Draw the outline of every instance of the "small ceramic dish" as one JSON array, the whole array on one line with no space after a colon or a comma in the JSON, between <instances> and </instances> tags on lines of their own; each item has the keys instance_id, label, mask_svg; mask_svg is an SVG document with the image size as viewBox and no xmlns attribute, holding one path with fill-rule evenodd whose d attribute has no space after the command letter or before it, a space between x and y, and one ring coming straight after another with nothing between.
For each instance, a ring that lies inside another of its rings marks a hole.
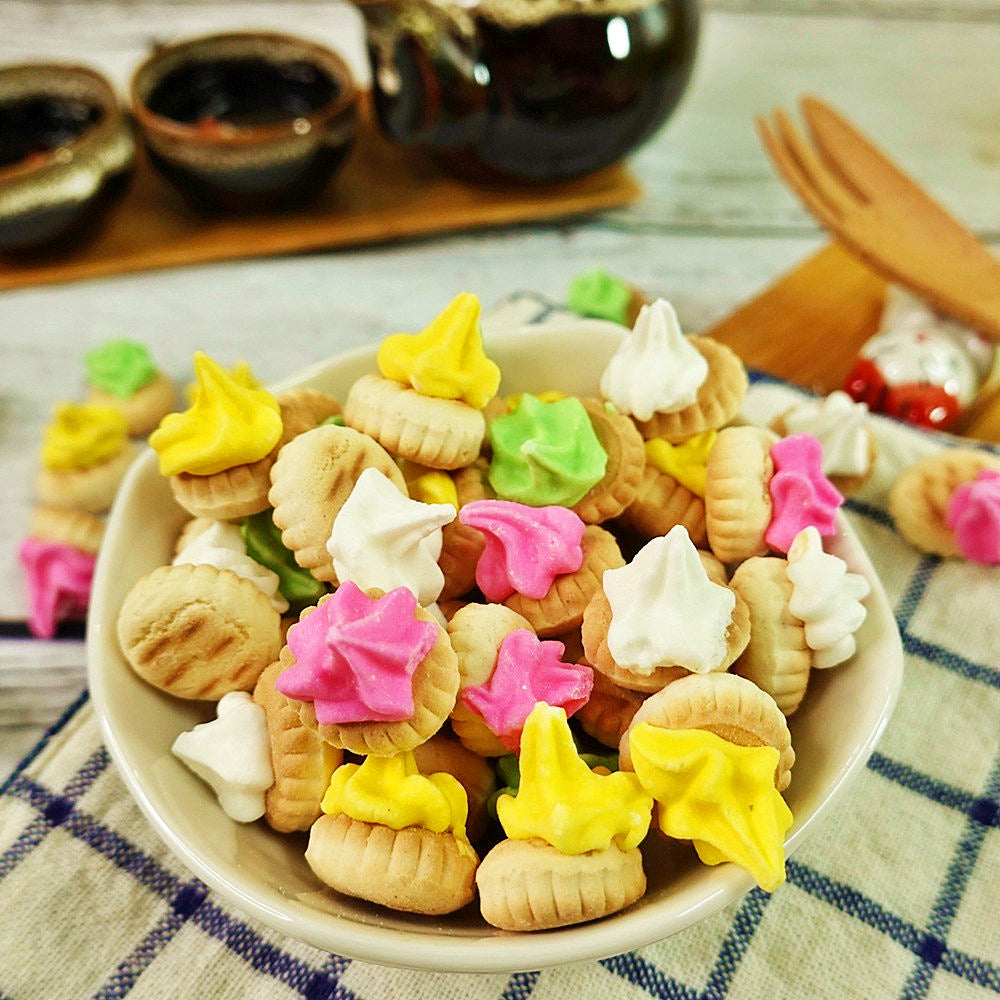
<instances>
[{"instance_id":1,"label":"small ceramic dish","mask_svg":"<svg viewBox=\"0 0 1000 1000\"><path fill-rule=\"evenodd\" d=\"M154 166L196 204L228 208L262 208L299 204L317 195L344 160L354 141L356 122L356 89L349 67L339 55L312 42L277 33L256 32L213 35L180 42L158 49L134 72L130 93L133 114Z\"/></svg>"},{"instance_id":2,"label":"small ceramic dish","mask_svg":"<svg viewBox=\"0 0 1000 1000\"><path fill-rule=\"evenodd\" d=\"M687 846L651 834L642 847L649 884L646 895L626 911L592 923L532 934L510 934L488 927L474 904L446 917L427 918L388 910L323 888L304 861L305 836L280 836L261 822L242 826L225 816L209 789L170 752L177 734L215 716L213 704L183 702L145 684L125 663L116 639L116 619L126 593L140 576L169 561L176 532L187 516L174 502L167 481L158 474L155 455L149 451L133 465L112 511L96 571L88 624L89 687L107 745L136 801L162 837L188 867L239 910L300 941L325 950L378 963L437 971L512 972L613 955L646 945L688 927L749 891L752 878L733 864L705 867ZM802 706L789 722L797 758L786 799L796 817L785 846L793 852L862 769L892 712L902 678L902 651L895 622L871 563L843 517L828 547L871 583L866 620L857 634L858 652L847 666L815 673ZM621 339L621 328L595 321L576 321L567 326L517 329L486 337L487 350L503 371L502 393L560 388L575 394L594 394L603 367ZM275 388L316 387L344 398L354 379L375 369L375 344L325 361Z\"/></svg>"},{"instance_id":3,"label":"small ceramic dish","mask_svg":"<svg viewBox=\"0 0 1000 1000\"><path fill-rule=\"evenodd\" d=\"M37 63L0 68L0 250L19 250L47 246L58 240L93 231L98 218L108 210L124 188L133 163L135 148L131 126L109 81L91 69L78 65Z\"/></svg>"}]
</instances>

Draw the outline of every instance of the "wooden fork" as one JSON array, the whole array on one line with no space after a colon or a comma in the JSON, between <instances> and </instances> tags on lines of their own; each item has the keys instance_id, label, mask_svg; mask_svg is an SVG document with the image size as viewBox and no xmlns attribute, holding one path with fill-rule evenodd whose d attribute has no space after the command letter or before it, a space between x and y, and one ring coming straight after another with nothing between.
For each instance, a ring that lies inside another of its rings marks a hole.
<instances>
[{"instance_id":1,"label":"wooden fork","mask_svg":"<svg viewBox=\"0 0 1000 1000\"><path fill-rule=\"evenodd\" d=\"M773 123L758 115L757 126L762 142L777 169L817 220L877 273L906 287L943 312L1000 342L1000 262L987 248L829 105L808 95L801 100L801 109L811 137L811 145L780 109L773 112Z\"/></svg>"}]
</instances>

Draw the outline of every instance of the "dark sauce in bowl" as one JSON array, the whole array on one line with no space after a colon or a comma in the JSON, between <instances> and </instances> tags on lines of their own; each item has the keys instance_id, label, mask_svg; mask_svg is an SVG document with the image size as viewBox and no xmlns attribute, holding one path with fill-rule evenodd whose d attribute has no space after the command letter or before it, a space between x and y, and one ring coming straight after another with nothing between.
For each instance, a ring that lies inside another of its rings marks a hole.
<instances>
[{"instance_id":1,"label":"dark sauce in bowl","mask_svg":"<svg viewBox=\"0 0 1000 1000\"><path fill-rule=\"evenodd\" d=\"M321 68L306 61L272 62L261 58L242 57L238 58L187 62L167 72L156 84L145 102L151 111L177 122L194 125L225 124L239 129L280 124L309 116L337 98L340 92L338 84Z\"/></svg>"},{"instance_id":2,"label":"dark sauce in bowl","mask_svg":"<svg viewBox=\"0 0 1000 1000\"><path fill-rule=\"evenodd\" d=\"M0 102L0 168L39 160L51 151L72 143L88 129L102 120L104 112L99 106L80 100L57 96L35 95L14 100Z\"/></svg>"}]
</instances>

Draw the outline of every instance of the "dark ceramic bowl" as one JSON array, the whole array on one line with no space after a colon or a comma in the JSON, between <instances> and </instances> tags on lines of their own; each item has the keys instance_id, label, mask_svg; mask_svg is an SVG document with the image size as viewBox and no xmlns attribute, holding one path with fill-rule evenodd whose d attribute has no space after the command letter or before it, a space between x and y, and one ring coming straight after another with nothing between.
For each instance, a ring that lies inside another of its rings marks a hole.
<instances>
[{"instance_id":1,"label":"dark ceramic bowl","mask_svg":"<svg viewBox=\"0 0 1000 1000\"><path fill-rule=\"evenodd\" d=\"M123 190L133 163L135 150L132 129L110 84L101 75L83 66L56 64L27 64L0 68L0 250L26 250L72 244L95 231L97 222Z\"/></svg>"},{"instance_id":2,"label":"dark ceramic bowl","mask_svg":"<svg viewBox=\"0 0 1000 1000\"><path fill-rule=\"evenodd\" d=\"M356 89L348 65L336 54L311 42L276 33L255 32L214 35L181 42L159 49L136 70L131 85L131 104L136 123L154 166L198 206L252 209L302 204L319 193L342 163L354 142L356 123Z\"/></svg>"}]
</instances>

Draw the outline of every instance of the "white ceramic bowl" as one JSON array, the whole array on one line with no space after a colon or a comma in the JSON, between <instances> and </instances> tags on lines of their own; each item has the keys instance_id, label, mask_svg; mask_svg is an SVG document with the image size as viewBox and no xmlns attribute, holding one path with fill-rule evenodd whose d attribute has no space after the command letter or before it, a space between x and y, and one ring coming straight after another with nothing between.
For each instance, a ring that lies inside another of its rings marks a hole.
<instances>
[{"instance_id":1,"label":"white ceramic bowl","mask_svg":"<svg viewBox=\"0 0 1000 1000\"><path fill-rule=\"evenodd\" d=\"M110 518L95 577L88 624L89 688L108 748L130 790L153 826L186 865L235 907L279 931L318 948L378 963L438 971L509 972L609 956L640 947L688 927L744 894L753 884L748 875L732 864L703 867L689 848L651 835L643 849L649 885L646 895L627 911L593 923L533 934L511 935L483 923L474 904L446 918L429 918L394 912L335 894L318 883L304 860L305 835L278 835L262 823L240 825L223 814L210 790L169 751L177 734L215 715L212 704L177 700L144 683L127 665L116 642L116 619L126 593L142 575L170 561L176 531L186 517L157 471L154 454L148 451L135 463L121 489ZM891 714L902 677L902 652L895 623L872 565L842 518L837 536L827 546L871 582L867 619L857 635L859 652L847 666L814 673L805 700L790 725L797 758L786 799L796 818L785 845L794 851L864 765ZM621 329L595 321L501 332L487 338L487 350L502 368L504 393L560 388L575 394L594 394L600 373L620 339ZM275 389L313 385L343 399L354 378L375 369L375 345L327 360Z\"/></svg>"}]
</instances>

